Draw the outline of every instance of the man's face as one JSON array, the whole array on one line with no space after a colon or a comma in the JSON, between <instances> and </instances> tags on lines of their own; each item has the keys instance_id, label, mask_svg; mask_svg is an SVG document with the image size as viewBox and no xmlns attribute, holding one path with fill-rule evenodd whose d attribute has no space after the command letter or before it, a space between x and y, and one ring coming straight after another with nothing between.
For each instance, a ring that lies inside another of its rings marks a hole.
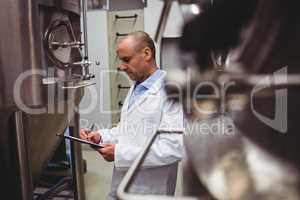
<instances>
[{"instance_id":1,"label":"man's face","mask_svg":"<svg viewBox=\"0 0 300 200\"><path fill-rule=\"evenodd\" d=\"M118 68L123 71L129 76L131 80L138 81L143 81L144 78L147 74L147 66L145 60L144 49L138 50L134 49L134 45L132 45L132 41L129 40L131 39L125 39L118 44L117 51L118 58L120 59L120 64Z\"/></svg>"}]
</instances>

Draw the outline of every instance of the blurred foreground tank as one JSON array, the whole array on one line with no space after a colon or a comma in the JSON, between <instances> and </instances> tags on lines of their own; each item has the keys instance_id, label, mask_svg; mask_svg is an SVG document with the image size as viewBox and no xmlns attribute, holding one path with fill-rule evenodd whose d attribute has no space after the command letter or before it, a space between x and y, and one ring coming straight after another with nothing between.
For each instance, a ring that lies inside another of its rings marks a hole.
<instances>
[{"instance_id":1,"label":"blurred foreground tank","mask_svg":"<svg viewBox=\"0 0 300 200\"><path fill-rule=\"evenodd\" d=\"M183 176L184 194L202 199L236 200L255 199L284 199L295 200L300 199L300 192L299 119L298 115L300 96L300 61L299 57L300 47L300 26L299 3L292 0L220 0L212 1L201 0L199 14L184 25L181 41L181 55L185 65L181 68L169 74L169 82L177 83L174 88L170 83L166 90L173 96L183 94L183 103L188 119L186 134L184 139L187 155Z\"/></svg>"}]
</instances>

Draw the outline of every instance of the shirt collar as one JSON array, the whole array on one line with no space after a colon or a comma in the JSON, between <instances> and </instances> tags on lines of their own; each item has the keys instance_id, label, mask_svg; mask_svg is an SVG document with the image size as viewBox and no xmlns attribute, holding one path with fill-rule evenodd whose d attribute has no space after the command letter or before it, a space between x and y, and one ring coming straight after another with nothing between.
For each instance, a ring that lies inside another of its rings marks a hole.
<instances>
[{"instance_id":1,"label":"shirt collar","mask_svg":"<svg viewBox=\"0 0 300 200\"><path fill-rule=\"evenodd\" d=\"M153 85L155 81L159 79L162 74L162 72L158 67L155 72L144 81L138 85L141 86L142 86L148 90Z\"/></svg>"}]
</instances>

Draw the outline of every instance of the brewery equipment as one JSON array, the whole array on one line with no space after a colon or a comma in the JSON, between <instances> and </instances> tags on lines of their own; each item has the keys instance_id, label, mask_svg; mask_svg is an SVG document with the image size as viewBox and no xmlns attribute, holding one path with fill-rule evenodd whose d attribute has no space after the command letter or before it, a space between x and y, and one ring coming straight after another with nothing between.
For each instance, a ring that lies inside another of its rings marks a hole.
<instances>
[{"instance_id":1,"label":"brewery equipment","mask_svg":"<svg viewBox=\"0 0 300 200\"><path fill-rule=\"evenodd\" d=\"M1 23L0 28L1 47L0 54L0 116L1 132L0 137L1 149L0 186L2 195L11 199L33 199L33 191L43 170L54 153L62 139L55 134L62 133L70 126L72 135L78 136L79 128L78 122L79 118L76 108L84 94L82 88L94 84L88 81L94 77L88 70L89 65L86 38L86 28L84 23L84 39L81 40L80 16L83 15L83 19L86 20L86 2L77 0L64 0L60 1L48 0L35 1L31 0L13 0L11 1L1 1L0 6ZM73 143L71 147L75 196L76 199L84 199L83 170L80 146Z\"/></svg>"}]
</instances>

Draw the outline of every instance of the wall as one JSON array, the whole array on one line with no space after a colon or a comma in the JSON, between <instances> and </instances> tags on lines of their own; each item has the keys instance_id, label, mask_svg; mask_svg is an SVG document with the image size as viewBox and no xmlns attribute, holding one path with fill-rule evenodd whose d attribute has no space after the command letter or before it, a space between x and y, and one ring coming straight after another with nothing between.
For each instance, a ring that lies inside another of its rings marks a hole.
<instances>
[{"instance_id":1,"label":"wall","mask_svg":"<svg viewBox=\"0 0 300 200\"><path fill-rule=\"evenodd\" d=\"M105 73L106 70L108 70L108 56L107 29L107 16L106 11L98 10L90 10L87 15L88 37L88 41L89 59L94 62L96 61L100 61L100 66L93 64L90 68L90 72L95 74L96 78L90 81L96 82L96 85L85 88L85 95L80 105L81 121L81 127L87 127L90 123L94 123L98 125L97 129L103 126L104 127L111 127L111 117L109 112L110 108L110 98L109 77Z\"/></svg>"}]
</instances>

